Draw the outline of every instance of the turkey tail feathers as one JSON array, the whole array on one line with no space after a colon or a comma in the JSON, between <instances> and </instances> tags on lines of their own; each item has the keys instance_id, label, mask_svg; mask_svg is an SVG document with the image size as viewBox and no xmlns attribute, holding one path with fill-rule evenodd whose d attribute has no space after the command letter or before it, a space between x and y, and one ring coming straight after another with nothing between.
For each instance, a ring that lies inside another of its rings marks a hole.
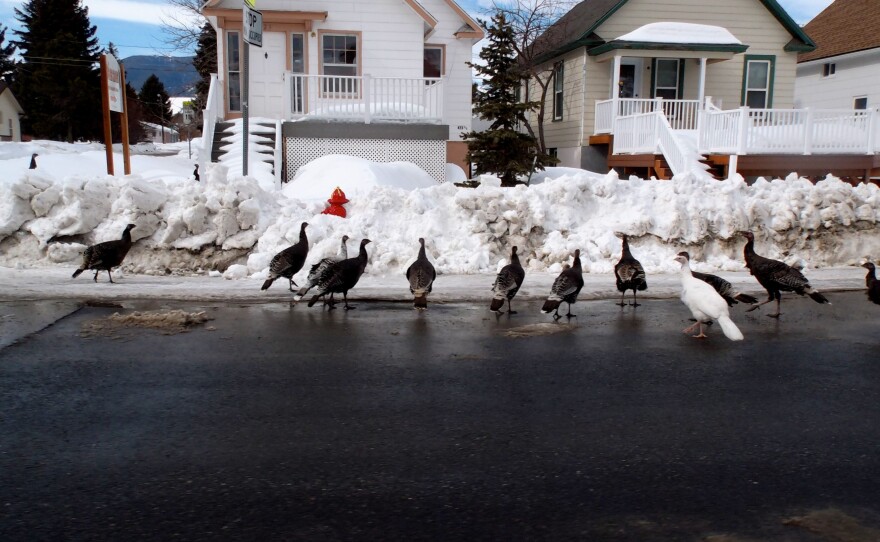
<instances>
[{"instance_id":1,"label":"turkey tail feathers","mask_svg":"<svg viewBox=\"0 0 880 542\"><path fill-rule=\"evenodd\" d=\"M493 311L498 312L503 306L504 302L504 298L503 297L501 298L493 298L490 306L490 310Z\"/></svg>"},{"instance_id":2,"label":"turkey tail feathers","mask_svg":"<svg viewBox=\"0 0 880 542\"><path fill-rule=\"evenodd\" d=\"M427 309L427 294L423 294L414 297L414 308L419 309Z\"/></svg>"},{"instance_id":3,"label":"turkey tail feathers","mask_svg":"<svg viewBox=\"0 0 880 542\"><path fill-rule=\"evenodd\" d=\"M82 268L75 270L72 276L72 278L76 278L85 270Z\"/></svg>"},{"instance_id":4,"label":"turkey tail feathers","mask_svg":"<svg viewBox=\"0 0 880 542\"><path fill-rule=\"evenodd\" d=\"M816 290L808 292L809 297L815 301L822 304L830 304L830 301L820 293Z\"/></svg>"},{"instance_id":5,"label":"turkey tail feathers","mask_svg":"<svg viewBox=\"0 0 880 542\"><path fill-rule=\"evenodd\" d=\"M312 307L318 300L320 296L320 294L318 295L314 295L308 303L307 307Z\"/></svg>"},{"instance_id":6,"label":"turkey tail feathers","mask_svg":"<svg viewBox=\"0 0 880 542\"><path fill-rule=\"evenodd\" d=\"M275 279L273 278L274 279L269 279L265 281L261 287L261 290L266 290L271 286Z\"/></svg>"},{"instance_id":7,"label":"turkey tail feathers","mask_svg":"<svg viewBox=\"0 0 880 542\"><path fill-rule=\"evenodd\" d=\"M551 300L549 299L545 301L541 310L544 313L549 313L557 309L561 303L561 300Z\"/></svg>"},{"instance_id":8,"label":"turkey tail feathers","mask_svg":"<svg viewBox=\"0 0 880 542\"><path fill-rule=\"evenodd\" d=\"M724 314L717 319L722 331L727 338L733 341L740 341L744 339L743 334L729 317Z\"/></svg>"},{"instance_id":9,"label":"turkey tail feathers","mask_svg":"<svg viewBox=\"0 0 880 542\"><path fill-rule=\"evenodd\" d=\"M748 304L755 304L759 301L753 296L746 294L740 293L735 296L735 298L737 301Z\"/></svg>"}]
</instances>

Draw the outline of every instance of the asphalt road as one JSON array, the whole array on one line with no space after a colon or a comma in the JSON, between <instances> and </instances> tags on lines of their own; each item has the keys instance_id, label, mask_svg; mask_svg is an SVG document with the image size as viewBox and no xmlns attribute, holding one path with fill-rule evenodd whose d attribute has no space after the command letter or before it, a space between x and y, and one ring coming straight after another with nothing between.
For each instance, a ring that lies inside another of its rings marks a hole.
<instances>
[{"instance_id":1,"label":"asphalt road","mask_svg":"<svg viewBox=\"0 0 880 542\"><path fill-rule=\"evenodd\" d=\"M403 304L363 303L350 313L282 304L249 305L132 303L120 308L0 304L8 322L38 310L48 326L0 349L0 541L69 540L725 540L843 541L827 530L848 525L858 542L880 538L880 309L859 293L830 293L830 307L786 296L780 321L736 308L732 314L747 338L739 344L725 340L716 324L704 341L681 334L689 316L678 300L647 300L636 309L600 300L575 305L573 323L554 325L530 303L519 304L520 315L496 317L483 306L435 303L422 315ZM203 311L214 319L181 335L140 328L117 330L93 327L115 312L136 309ZM794 519L829 513L834 527L819 528Z\"/></svg>"}]
</instances>

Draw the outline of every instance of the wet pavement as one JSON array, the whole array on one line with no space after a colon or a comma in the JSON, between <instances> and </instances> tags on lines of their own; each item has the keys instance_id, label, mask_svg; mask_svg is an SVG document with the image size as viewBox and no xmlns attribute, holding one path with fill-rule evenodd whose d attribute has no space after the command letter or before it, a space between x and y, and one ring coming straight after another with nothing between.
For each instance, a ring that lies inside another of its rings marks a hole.
<instances>
[{"instance_id":1,"label":"wet pavement","mask_svg":"<svg viewBox=\"0 0 880 542\"><path fill-rule=\"evenodd\" d=\"M831 306L785 296L780 321L736 306L731 313L747 340L730 343L714 325L707 340L692 339L679 331L689 323L686 309L677 300L646 300L635 310L604 299L574 305L575 320L553 324L534 301L514 305L521 314L497 317L476 303L432 304L427 313L417 313L404 303L362 303L352 312L276 304L124 302L121 307L0 303L0 489L0 540L643 540L817 540L837 539L790 519L832 509L836 523L852 522L865 541L880 532L880 363L880 309L858 292L830 292ZM102 325L111 314L146 310L204 312L213 319L186 332Z\"/></svg>"}]
</instances>

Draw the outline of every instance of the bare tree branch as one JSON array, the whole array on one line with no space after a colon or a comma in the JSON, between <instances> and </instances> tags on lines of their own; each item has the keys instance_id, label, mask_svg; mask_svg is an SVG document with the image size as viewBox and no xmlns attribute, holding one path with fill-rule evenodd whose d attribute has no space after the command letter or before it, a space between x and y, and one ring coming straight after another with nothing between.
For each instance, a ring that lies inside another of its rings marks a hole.
<instances>
[{"instance_id":1,"label":"bare tree branch","mask_svg":"<svg viewBox=\"0 0 880 542\"><path fill-rule=\"evenodd\" d=\"M169 4L177 8L175 14L169 14L163 18L162 30L165 35L162 42L180 51L193 51L198 41L202 25L207 21L200 11L202 0L168 0Z\"/></svg>"}]
</instances>

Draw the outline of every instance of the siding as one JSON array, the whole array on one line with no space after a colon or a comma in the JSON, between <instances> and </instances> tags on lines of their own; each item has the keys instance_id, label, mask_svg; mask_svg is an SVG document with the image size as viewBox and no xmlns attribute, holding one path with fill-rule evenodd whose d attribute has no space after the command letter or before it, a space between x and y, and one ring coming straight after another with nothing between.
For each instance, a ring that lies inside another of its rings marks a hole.
<instances>
[{"instance_id":1,"label":"siding","mask_svg":"<svg viewBox=\"0 0 880 542\"><path fill-rule=\"evenodd\" d=\"M544 134L546 146L550 148L564 149L579 146L578 142L581 138L583 111L584 53L582 49L567 53L561 58L564 63L563 107L562 120L553 121L553 84L552 80L547 94L544 125ZM530 99L538 99L540 95L540 87L533 83L530 92ZM535 121L533 127L537 133L538 128ZM548 65L546 69L551 70L553 65ZM533 119L537 117L533 113Z\"/></svg>"},{"instance_id":2,"label":"siding","mask_svg":"<svg viewBox=\"0 0 880 542\"><path fill-rule=\"evenodd\" d=\"M776 55L773 95L773 108L789 108L793 106L796 54L784 52L784 46L793 38L759 0L630 0L598 28L598 35L609 41L650 23L662 21L679 22L723 26L749 47L745 55ZM739 107L741 100L744 54L738 54L730 60L712 63L707 66L706 94L721 102L724 109ZM594 131L595 101L610 98L610 82L613 61L597 62L594 57L588 57L586 69L587 80L584 112L584 139L588 138ZM691 59L685 62L685 99L697 99L699 60ZM554 143L548 146L567 147L586 144L585 140L568 139L574 132L564 134L560 131L554 134ZM651 73L649 69L651 62L648 58L644 63L642 98L649 96ZM671 52L668 58L693 57L693 54Z\"/></svg>"},{"instance_id":3,"label":"siding","mask_svg":"<svg viewBox=\"0 0 880 542\"><path fill-rule=\"evenodd\" d=\"M880 49L875 49L873 52L851 56L842 56L798 65L795 89L795 102L797 106L824 109L852 109L854 98L860 96L868 96L868 108L880 106ZM823 64L830 61L836 63L836 72L832 77L822 78Z\"/></svg>"}]
</instances>

